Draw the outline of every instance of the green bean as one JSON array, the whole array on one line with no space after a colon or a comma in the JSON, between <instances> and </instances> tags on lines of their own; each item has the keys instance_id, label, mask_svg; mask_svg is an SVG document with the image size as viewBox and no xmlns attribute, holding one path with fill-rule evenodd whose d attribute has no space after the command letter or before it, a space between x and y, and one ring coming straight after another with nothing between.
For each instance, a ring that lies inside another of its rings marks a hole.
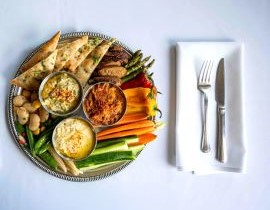
<instances>
[{"instance_id":1,"label":"green bean","mask_svg":"<svg viewBox=\"0 0 270 210\"><path fill-rule=\"evenodd\" d=\"M16 129L19 134L23 133L24 131L25 133L25 129L24 125L20 124L17 120L15 123L15 125Z\"/></svg>"},{"instance_id":2,"label":"green bean","mask_svg":"<svg viewBox=\"0 0 270 210\"><path fill-rule=\"evenodd\" d=\"M30 130L28 126L26 126L26 132L28 140L28 141L30 148L31 153L33 154L34 144L34 139L32 131Z\"/></svg>"},{"instance_id":3,"label":"green bean","mask_svg":"<svg viewBox=\"0 0 270 210\"><path fill-rule=\"evenodd\" d=\"M57 163L54 158L50 155L50 153L46 151L46 152L43 153L38 156L50 167L55 170L57 169Z\"/></svg>"},{"instance_id":4,"label":"green bean","mask_svg":"<svg viewBox=\"0 0 270 210\"><path fill-rule=\"evenodd\" d=\"M52 134L52 130L51 132L46 134L46 135L41 136L36 142L34 146L33 153L33 155L37 154L39 150L47 141L51 135Z\"/></svg>"},{"instance_id":5,"label":"green bean","mask_svg":"<svg viewBox=\"0 0 270 210\"><path fill-rule=\"evenodd\" d=\"M43 144L40 148L37 153L39 155L47 151L49 147L50 143L49 140L47 143Z\"/></svg>"}]
</instances>

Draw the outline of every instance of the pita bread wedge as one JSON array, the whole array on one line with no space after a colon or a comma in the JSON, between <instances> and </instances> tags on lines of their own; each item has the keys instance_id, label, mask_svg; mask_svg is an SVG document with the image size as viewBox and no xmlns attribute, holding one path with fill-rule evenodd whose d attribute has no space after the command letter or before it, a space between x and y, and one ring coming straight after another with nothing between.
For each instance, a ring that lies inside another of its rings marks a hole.
<instances>
[{"instance_id":1,"label":"pita bread wedge","mask_svg":"<svg viewBox=\"0 0 270 210\"><path fill-rule=\"evenodd\" d=\"M11 81L11 83L18 86L28 90L38 90L39 87L41 82L46 76L52 72L55 64L57 54L57 50L54 51L54 52L49 55L49 56L38 63L31 68L24 72L20 75Z\"/></svg>"},{"instance_id":2,"label":"pita bread wedge","mask_svg":"<svg viewBox=\"0 0 270 210\"><path fill-rule=\"evenodd\" d=\"M94 39L89 39L88 43L84 45L80 48L76 52L67 62L64 67L64 69L66 69L72 72L76 71L75 70L83 61L90 53L96 47L102 42L102 39L96 38L92 38Z\"/></svg>"},{"instance_id":3,"label":"pita bread wedge","mask_svg":"<svg viewBox=\"0 0 270 210\"><path fill-rule=\"evenodd\" d=\"M94 70L97 66L105 54L116 39L112 39L110 40L106 40L104 41L92 51L88 57L78 66L74 73L78 80L81 82L82 86L86 86L85 85L90 77Z\"/></svg>"},{"instance_id":4,"label":"pita bread wedge","mask_svg":"<svg viewBox=\"0 0 270 210\"><path fill-rule=\"evenodd\" d=\"M34 56L21 67L21 69L23 72L29 69L39 62L47 57L56 49L60 36L61 32L59 30L55 35L42 46Z\"/></svg>"},{"instance_id":5,"label":"pita bread wedge","mask_svg":"<svg viewBox=\"0 0 270 210\"><path fill-rule=\"evenodd\" d=\"M58 71L62 69L67 62L79 49L80 48L87 43L88 39L88 36L84 36L70 43L65 44L64 46L59 49L58 50L58 51L55 64L54 71Z\"/></svg>"}]
</instances>

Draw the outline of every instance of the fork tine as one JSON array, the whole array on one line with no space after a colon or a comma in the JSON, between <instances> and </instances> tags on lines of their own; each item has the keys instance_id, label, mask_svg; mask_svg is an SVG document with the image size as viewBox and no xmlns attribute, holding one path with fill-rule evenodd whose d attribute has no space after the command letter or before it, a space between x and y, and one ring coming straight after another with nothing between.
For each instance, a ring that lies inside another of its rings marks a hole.
<instances>
[{"instance_id":1,"label":"fork tine","mask_svg":"<svg viewBox=\"0 0 270 210\"><path fill-rule=\"evenodd\" d=\"M210 59L209 64L206 78L206 82L209 83L210 83L211 73L213 65L213 61L211 60Z\"/></svg>"},{"instance_id":2,"label":"fork tine","mask_svg":"<svg viewBox=\"0 0 270 210\"><path fill-rule=\"evenodd\" d=\"M206 62L203 72L203 76L201 81L204 83L206 82L208 70L209 68L209 60L206 60Z\"/></svg>"},{"instance_id":3,"label":"fork tine","mask_svg":"<svg viewBox=\"0 0 270 210\"><path fill-rule=\"evenodd\" d=\"M207 61L204 60L202 65L201 68L199 78L199 83L202 81L203 77L204 69L205 69L205 65Z\"/></svg>"}]
</instances>

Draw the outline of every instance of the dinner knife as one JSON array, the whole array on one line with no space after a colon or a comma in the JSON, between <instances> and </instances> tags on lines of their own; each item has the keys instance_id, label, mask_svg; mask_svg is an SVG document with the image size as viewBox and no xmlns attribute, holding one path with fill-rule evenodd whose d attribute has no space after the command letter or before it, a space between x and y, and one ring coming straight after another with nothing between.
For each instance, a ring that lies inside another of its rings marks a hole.
<instances>
[{"instance_id":1,"label":"dinner knife","mask_svg":"<svg viewBox=\"0 0 270 210\"><path fill-rule=\"evenodd\" d=\"M217 145L217 158L220 162L225 163L227 160L226 142L225 133L225 82L224 73L225 69L224 64L224 58L221 58L218 65L216 76L215 93L215 97L217 104L217 116L218 124Z\"/></svg>"}]
</instances>

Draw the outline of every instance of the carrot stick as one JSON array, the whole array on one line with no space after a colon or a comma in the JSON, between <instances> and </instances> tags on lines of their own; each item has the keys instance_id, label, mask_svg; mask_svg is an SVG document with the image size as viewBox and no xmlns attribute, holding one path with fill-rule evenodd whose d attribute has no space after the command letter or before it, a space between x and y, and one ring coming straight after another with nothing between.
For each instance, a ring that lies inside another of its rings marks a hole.
<instances>
[{"instance_id":1,"label":"carrot stick","mask_svg":"<svg viewBox=\"0 0 270 210\"><path fill-rule=\"evenodd\" d=\"M157 136L155 134L151 133L147 133L145 134L139 135L138 137L139 141L135 143L130 144L127 146L134 146L146 144L156 139Z\"/></svg>"},{"instance_id":2,"label":"carrot stick","mask_svg":"<svg viewBox=\"0 0 270 210\"><path fill-rule=\"evenodd\" d=\"M148 127L139 128L135 129L122 131L106 135L102 136L98 136L97 139L98 141L103 140L109 139L112 138L116 138L132 135L141 135L147 133L149 133L155 131L155 126L150 126Z\"/></svg>"},{"instance_id":3,"label":"carrot stick","mask_svg":"<svg viewBox=\"0 0 270 210\"><path fill-rule=\"evenodd\" d=\"M118 126L117 127L109 128L105 130L100 131L97 135L97 137L98 137L110 134L127 130L130 130L140 128L148 127L153 126L155 125L153 121L149 120L143 120L141 121L135 122Z\"/></svg>"},{"instance_id":4,"label":"carrot stick","mask_svg":"<svg viewBox=\"0 0 270 210\"><path fill-rule=\"evenodd\" d=\"M129 123L138 121L142 120L147 119L148 115L146 113L142 112L140 114L140 112L138 113L128 114L124 115L122 119L120 121L116 123L116 125L120 125Z\"/></svg>"}]
</instances>

